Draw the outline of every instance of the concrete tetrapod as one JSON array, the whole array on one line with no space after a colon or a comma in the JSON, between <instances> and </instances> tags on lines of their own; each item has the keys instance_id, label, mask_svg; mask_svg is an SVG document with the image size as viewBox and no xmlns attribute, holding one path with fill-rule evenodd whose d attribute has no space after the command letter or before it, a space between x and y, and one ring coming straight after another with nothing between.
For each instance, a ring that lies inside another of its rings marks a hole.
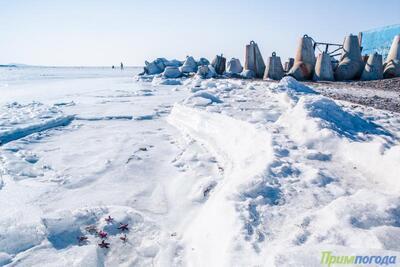
<instances>
[{"instance_id":1,"label":"concrete tetrapod","mask_svg":"<svg viewBox=\"0 0 400 267\"><path fill-rule=\"evenodd\" d=\"M280 80L284 76L284 72L281 61L280 57L277 57L275 52L273 52L271 57L268 57L264 75L263 79L265 80L269 79L276 80Z\"/></svg>"},{"instance_id":2,"label":"concrete tetrapod","mask_svg":"<svg viewBox=\"0 0 400 267\"><path fill-rule=\"evenodd\" d=\"M294 63L294 58L288 58L288 59L285 63L284 67L284 71L287 72L293 67Z\"/></svg>"},{"instance_id":3,"label":"concrete tetrapod","mask_svg":"<svg viewBox=\"0 0 400 267\"><path fill-rule=\"evenodd\" d=\"M388 56L384 65L384 78L387 78L400 77L400 35L396 35L398 36L395 36L389 52Z\"/></svg>"},{"instance_id":4,"label":"concrete tetrapod","mask_svg":"<svg viewBox=\"0 0 400 267\"><path fill-rule=\"evenodd\" d=\"M222 54L220 55L216 55L216 56L213 60L211 64L214 68L217 74L221 75L225 72L226 64L226 59Z\"/></svg>"},{"instance_id":5,"label":"concrete tetrapod","mask_svg":"<svg viewBox=\"0 0 400 267\"><path fill-rule=\"evenodd\" d=\"M312 77L316 61L314 51L312 38L311 38L306 35L304 35L299 41L296 54L295 61L293 67L289 70L288 74L298 80L310 80Z\"/></svg>"},{"instance_id":6,"label":"concrete tetrapod","mask_svg":"<svg viewBox=\"0 0 400 267\"><path fill-rule=\"evenodd\" d=\"M243 68L241 64L239 59L233 58L227 62L227 67L226 72L232 74L238 74L242 72L243 70Z\"/></svg>"},{"instance_id":7,"label":"concrete tetrapod","mask_svg":"<svg viewBox=\"0 0 400 267\"><path fill-rule=\"evenodd\" d=\"M350 35L345 38L343 46L343 51L340 59L339 64L335 72L335 79L339 81L346 80L352 80L359 79L362 73L364 67L364 63L362 59L360 46L358 37L354 35Z\"/></svg>"},{"instance_id":8,"label":"concrete tetrapod","mask_svg":"<svg viewBox=\"0 0 400 267\"><path fill-rule=\"evenodd\" d=\"M257 44L253 41L251 41L250 44L246 45L245 58L245 62L244 69L247 70L252 70L255 74L257 78L263 78L263 77L265 70L265 64L260 51Z\"/></svg>"},{"instance_id":9,"label":"concrete tetrapod","mask_svg":"<svg viewBox=\"0 0 400 267\"><path fill-rule=\"evenodd\" d=\"M363 72L361 76L361 80L375 80L382 79L383 77L383 70L382 55L376 53L376 52L374 53L369 55L368 60L364 68Z\"/></svg>"},{"instance_id":10,"label":"concrete tetrapod","mask_svg":"<svg viewBox=\"0 0 400 267\"><path fill-rule=\"evenodd\" d=\"M180 68L180 70L182 73L186 73L197 72L197 69L198 67L196 62L192 56L187 56L186 60Z\"/></svg>"},{"instance_id":11,"label":"concrete tetrapod","mask_svg":"<svg viewBox=\"0 0 400 267\"><path fill-rule=\"evenodd\" d=\"M329 54L325 52L323 52L318 55L316 63L315 70L313 78L314 81L333 81L334 79L334 75L331 60L331 58Z\"/></svg>"}]
</instances>

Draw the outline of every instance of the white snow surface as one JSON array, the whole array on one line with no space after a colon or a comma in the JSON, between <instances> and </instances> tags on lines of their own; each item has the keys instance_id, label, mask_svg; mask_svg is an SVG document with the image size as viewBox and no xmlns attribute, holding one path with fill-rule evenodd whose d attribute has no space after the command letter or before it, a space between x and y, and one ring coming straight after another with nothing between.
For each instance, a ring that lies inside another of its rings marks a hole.
<instances>
[{"instance_id":1,"label":"white snow surface","mask_svg":"<svg viewBox=\"0 0 400 267\"><path fill-rule=\"evenodd\" d=\"M320 266L321 252L329 250L335 255L400 255L400 114L329 99L291 78L285 78L279 83L225 79L164 79L157 77L151 82L136 81L133 76L138 69L115 70L25 68L21 70L0 70L0 211L0 266ZM87 228L107 231L109 248L98 247L102 239ZM121 232L120 223L128 224L129 231ZM85 242L77 241L80 236L88 237ZM115 219L111 223L104 220L109 216Z\"/></svg>"}]
</instances>

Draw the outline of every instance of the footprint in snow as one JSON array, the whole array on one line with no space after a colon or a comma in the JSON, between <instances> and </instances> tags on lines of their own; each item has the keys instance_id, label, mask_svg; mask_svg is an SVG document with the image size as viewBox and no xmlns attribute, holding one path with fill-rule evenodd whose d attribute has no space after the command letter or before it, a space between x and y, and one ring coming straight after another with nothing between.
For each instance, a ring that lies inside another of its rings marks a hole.
<instances>
[{"instance_id":1,"label":"footprint in snow","mask_svg":"<svg viewBox=\"0 0 400 267\"><path fill-rule=\"evenodd\" d=\"M332 155L331 154L327 154L319 152L312 152L308 154L307 153L306 158L310 160L325 161L330 161L332 159Z\"/></svg>"}]
</instances>

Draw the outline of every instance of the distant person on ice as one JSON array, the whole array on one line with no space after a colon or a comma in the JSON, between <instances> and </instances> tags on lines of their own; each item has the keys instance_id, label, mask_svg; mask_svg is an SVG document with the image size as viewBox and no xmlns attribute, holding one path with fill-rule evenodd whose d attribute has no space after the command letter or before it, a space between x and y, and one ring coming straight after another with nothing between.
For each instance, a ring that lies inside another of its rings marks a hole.
<instances>
[{"instance_id":1,"label":"distant person on ice","mask_svg":"<svg viewBox=\"0 0 400 267\"><path fill-rule=\"evenodd\" d=\"M124 68L124 66L122 62L121 61L120 66L121 70L125 69Z\"/></svg>"}]
</instances>

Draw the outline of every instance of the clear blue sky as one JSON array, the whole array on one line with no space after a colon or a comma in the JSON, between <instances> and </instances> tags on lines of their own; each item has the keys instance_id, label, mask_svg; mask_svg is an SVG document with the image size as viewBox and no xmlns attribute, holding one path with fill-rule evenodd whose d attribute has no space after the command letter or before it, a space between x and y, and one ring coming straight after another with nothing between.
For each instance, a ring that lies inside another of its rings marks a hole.
<instances>
[{"instance_id":1,"label":"clear blue sky","mask_svg":"<svg viewBox=\"0 0 400 267\"><path fill-rule=\"evenodd\" d=\"M142 65L145 59L162 57L183 59L187 55L211 57L218 53L223 53L228 57L237 57L243 60L245 44L254 39L259 45L264 57L274 51L284 59L294 54L298 37L306 33L319 41L342 42L345 35L377 27L400 23L400 0L325 0L283 0L279 1L265 0L244 0L240 1L230 0L200 0L194 1L162 0L142 1L130 0L64 0L0 0L0 64L13 62L40 65L107 65L118 64L121 60L127 65Z\"/></svg>"}]
</instances>

